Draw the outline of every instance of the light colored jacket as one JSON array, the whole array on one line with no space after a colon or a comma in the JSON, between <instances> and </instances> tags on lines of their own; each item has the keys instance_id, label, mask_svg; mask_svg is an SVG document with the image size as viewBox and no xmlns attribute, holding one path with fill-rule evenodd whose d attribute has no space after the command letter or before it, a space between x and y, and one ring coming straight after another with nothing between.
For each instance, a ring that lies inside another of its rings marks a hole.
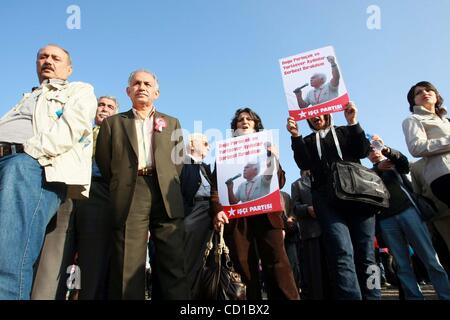
<instances>
[{"instance_id":1,"label":"light colored jacket","mask_svg":"<svg viewBox=\"0 0 450 320\"><path fill-rule=\"evenodd\" d=\"M412 156L417 157L424 157L426 162L424 168L424 175L428 185L436 179L446 174L450 174L450 124L446 119L442 119L434 113L430 112L422 106L413 106L414 113L404 120L402 125L405 138L408 149Z\"/></svg>"},{"instance_id":2,"label":"light colored jacket","mask_svg":"<svg viewBox=\"0 0 450 320\"><path fill-rule=\"evenodd\" d=\"M73 199L88 197L90 188L93 144L92 129L92 122L95 116L97 102L92 85L80 82L66 82L62 84L45 85L42 92L37 101L33 116L33 130L34 136L25 143L25 152L37 160L45 169L46 182L62 182L68 185L68 197ZM16 108L20 107L27 95L27 93Z\"/></svg>"}]
</instances>

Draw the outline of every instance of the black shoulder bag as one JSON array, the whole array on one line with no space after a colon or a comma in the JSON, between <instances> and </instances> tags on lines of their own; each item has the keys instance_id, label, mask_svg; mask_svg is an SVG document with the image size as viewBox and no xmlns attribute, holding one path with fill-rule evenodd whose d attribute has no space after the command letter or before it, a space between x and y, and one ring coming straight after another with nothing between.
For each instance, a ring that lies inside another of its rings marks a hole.
<instances>
[{"instance_id":1,"label":"black shoulder bag","mask_svg":"<svg viewBox=\"0 0 450 320\"><path fill-rule=\"evenodd\" d=\"M378 212L383 208L387 208L389 205L390 194L383 182L376 172L355 162L343 161L342 153L334 127L331 127L332 134L337 151L341 161L333 162L330 167L331 172L330 181L330 199L335 205L345 210L352 211L358 211L364 213L374 213ZM320 141L316 142L320 159L321 155ZM321 138L316 135L316 140Z\"/></svg>"}]
</instances>

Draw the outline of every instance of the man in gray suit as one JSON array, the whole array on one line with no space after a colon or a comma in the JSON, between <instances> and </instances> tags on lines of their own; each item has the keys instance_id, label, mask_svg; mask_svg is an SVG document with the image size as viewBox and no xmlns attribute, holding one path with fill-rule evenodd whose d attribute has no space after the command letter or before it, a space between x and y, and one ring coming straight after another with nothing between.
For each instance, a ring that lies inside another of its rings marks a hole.
<instances>
[{"instance_id":1,"label":"man in gray suit","mask_svg":"<svg viewBox=\"0 0 450 320\"><path fill-rule=\"evenodd\" d=\"M110 190L113 208L113 251L111 259L109 298L116 299L144 299L145 291L145 272L146 250L149 227L156 250L156 260L155 271L160 285L161 299L189 299L189 291L185 279L183 243L184 233L184 211L179 176L181 172L183 159L183 140L179 121L175 118L156 111L153 103L160 95L159 86L155 75L148 71L140 69L131 73L128 83L127 92L133 104L131 110L108 118L103 121L97 140L96 160L103 176L110 184Z\"/></svg>"},{"instance_id":2,"label":"man in gray suit","mask_svg":"<svg viewBox=\"0 0 450 320\"><path fill-rule=\"evenodd\" d=\"M322 231L314 210L312 203L310 172L307 170L301 172L301 177L291 184L291 196L293 204L293 211L298 220L300 227L301 248L300 257L300 264L302 271L301 285L302 293L301 298L307 300L321 300L326 299L328 294L330 293L328 287L330 287L327 275L328 273L325 257L325 247L323 246Z\"/></svg>"}]
</instances>

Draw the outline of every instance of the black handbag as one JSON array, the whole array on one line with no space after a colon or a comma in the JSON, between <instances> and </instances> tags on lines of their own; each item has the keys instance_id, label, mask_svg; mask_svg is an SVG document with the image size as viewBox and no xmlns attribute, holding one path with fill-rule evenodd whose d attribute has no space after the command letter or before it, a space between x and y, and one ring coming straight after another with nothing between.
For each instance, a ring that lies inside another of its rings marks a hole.
<instances>
[{"instance_id":1,"label":"black handbag","mask_svg":"<svg viewBox=\"0 0 450 320\"><path fill-rule=\"evenodd\" d=\"M368 209L378 210L389 207L389 202L390 194L383 182L377 173L357 163L351 162L341 161L332 163L331 168L331 175L332 187L331 196L338 205L350 208L354 208L363 209L365 206Z\"/></svg>"},{"instance_id":2,"label":"black handbag","mask_svg":"<svg viewBox=\"0 0 450 320\"><path fill-rule=\"evenodd\" d=\"M246 300L246 285L242 282L240 274L235 271L229 256L229 250L225 243L223 236L223 224L219 232L213 232L207 244L203 258L203 263L196 276L192 289L192 298L196 300ZM209 254L214 250L214 255Z\"/></svg>"}]
</instances>

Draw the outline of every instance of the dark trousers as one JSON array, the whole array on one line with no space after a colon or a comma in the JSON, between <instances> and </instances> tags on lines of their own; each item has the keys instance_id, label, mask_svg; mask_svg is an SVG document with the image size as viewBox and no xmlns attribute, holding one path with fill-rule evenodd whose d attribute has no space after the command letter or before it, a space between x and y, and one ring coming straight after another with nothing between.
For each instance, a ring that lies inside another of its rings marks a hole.
<instances>
[{"instance_id":1,"label":"dark trousers","mask_svg":"<svg viewBox=\"0 0 450 320\"><path fill-rule=\"evenodd\" d=\"M241 218L231 220L229 225L226 225L226 242L230 249L230 256L237 272L240 273L243 281L247 286L247 299L252 300L261 299L261 293L259 281L258 262L258 256L261 260L262 266L267 286L268 299L299 299L299 295L284 246L282 230L273 228L266 216L262 215L257 216Z\"/></svg>"},{"instance_id":2,"label":"dark trousers","mask_svg":"<svg viewBox=\"0 0 450 320\"><path fill-rule=\"evenodd\" d=\"M326 245L327 259L330 270L330 275L334 277L332 280L334 287L334 298L355 300L364 299L380 299L381 295L379 288L373 288L368 286L368 277L374 275L371 271L377 268L374 252L375 215L362 212L356 212L344 211L333 206L330 202L327 193L322 191L313 190L313 203L323 234Z\"/></svg>"},{"instance_id":3,"label":"dark trousers","mask_svg":"<svg viewBox=\"0 0 450 320\"><path fill-rule=\"evenodd\" d=\"M446 175L440 177L431 182L430 186L433 193L439 200L443 202L450 208L450 174L446 174Z\"/></svg>"},{"instance_id":4,"label":"dark trousers","mask_svg":"<svg viewBox=\"0 0 450 320\"><path fill-rule=\"evenodd\" d=\"M81 272L81 289L78 296L79 300L107 299L107 279L109 267L109 260L111 252L112 232L112 211L109 194L109 186L106 182L93 178L91 186L89 199L83 200L79 200L75 202L75 225L76 243L78 255L78 262Z\"/></svg>"},{"instance_id":5,"label":"dark trousers","mask_svg":"<svg viewBox=\"0 0 450 320\"><path fill-rule=\"evenodd\" d=\"M145 267L149 226L155 248L155 272L160 285L160 298L165 300L182 299L189 299L190 294L185 275L184 260L184 222L182 218L171 219L167 215L156 176L137 177L136 186L128 216L124 226L113 231L113 246L111 260L109 298L114 299L124 299L143 300L145 296Z\"/></svg>"},{"instance_id":6,"label":"dark trousers","mask_svg":"<svg viewBox=\"0 0 450 320\"><path fill-rule=\"evenodd\" d=\"M284 242L286 253L288 257L289 263L290 263L294 278L297 288L300 288L301 280L301 270L299 258L298 253L298 246L300 245L299 241L288 239L285 238Z\"/></svg>"},{"instance_id":7,"label":"dark trousers","mask_svg":"<svg viewBox=\"0 0 450 320\"><path fill-rule=\"evenodd\" d=\"M302 240L302 257L301 261L303 270L302 285L301 284L302 292L302 299L309 300L320 300L329 299L331 294L330 279L328 272L328 268L325 255L325 248L322 235L321 237L306 239Z\"/></svg>"},{"instance_id":8,"label":"dark trousers","mask_svg":"<svg viewBox=\"0 0 450 320\"><path fill-rule=\"evenodd\" d=\"M196 274L202 265L203 259L203 254L206 248L206 243L212 232L211 228L212 224L211 218L208 213L209 209L209 201L196 201L189 215L185 217L184 221L186 234L185 239L186 271L189 284L189 288L191 288L194 282Z\"/></svg>"},{"instance_id":9,"label":"dark trousers","mask_svg":"<svg viewBox=\"0 0 450 320\"><path fill-rule=\"evenodd\" d=\"M40 255L35 267L35 275L33 283L31 298L33 300L65 300L67 291L68 267L74 263L74 226L72 208L72 200L69 199L62 203L55 216L52 218L47 226L44 244Z\"/></svg>"}]
</instances>

